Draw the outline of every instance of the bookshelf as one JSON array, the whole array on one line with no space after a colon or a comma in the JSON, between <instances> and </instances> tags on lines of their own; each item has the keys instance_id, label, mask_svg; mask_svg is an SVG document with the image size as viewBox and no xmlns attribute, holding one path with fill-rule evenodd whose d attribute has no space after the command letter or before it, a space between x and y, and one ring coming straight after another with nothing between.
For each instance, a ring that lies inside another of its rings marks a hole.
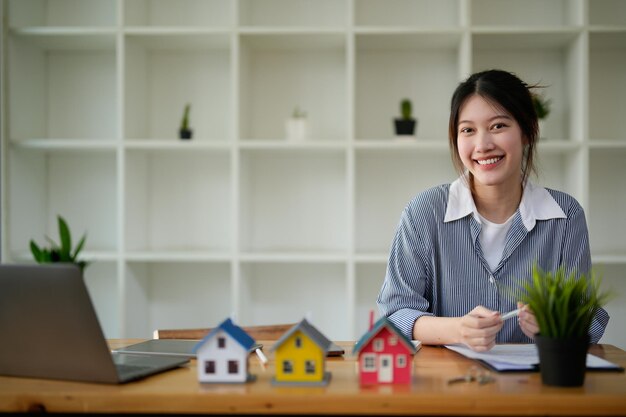
<instances>
[{"instance_id":1,"label":"bookshelf","mask_svg":"<svg viewBox=\"0 0 626 417\"><path fill-rule=\"evenodd\" d=\"M495 67L514 71L529 83L543 84L554 105L539 146L540 183L569 192L586 208L595 263L603 266L607 283L626 290L620 272L626 265L625 222L608 222L617 207L625 208L626 136L619 124L626 108L626 5L620 0L335 0L3 0L3 72L2 191L2 260L29 261L28 240L56 235L56 214L63 214L76 234L88 231L85 258L93 260L85 275L107 337L150 337L153 329L171 327L208 327L230 315L246 325L296 321L307 314L331 339L348 340L362 334L384 275L387 252L401 209L418 190L455 179L446 142L449 99L457 83L474 71ZM394 139L392 123L403 97L411 98L418 122L416 139ZM284 122L296 106L308 112L311 138L301 142L285 140ZM192 141L176 139L184 104L191 103ZM623 325L612 320L605 341L626 346ZM618 316L626 300L623 296L608 307Z\"/></svg>"}]
</instances>

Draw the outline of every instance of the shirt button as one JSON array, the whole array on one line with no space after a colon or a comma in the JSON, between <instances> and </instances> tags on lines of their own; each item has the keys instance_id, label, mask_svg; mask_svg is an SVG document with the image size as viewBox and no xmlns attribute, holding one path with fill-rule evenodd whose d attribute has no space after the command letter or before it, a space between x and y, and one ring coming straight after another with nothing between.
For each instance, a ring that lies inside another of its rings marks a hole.
<instances>
[{"instance_id":1,"label":"shirt button","mask_svg":"<svg viewBox=\"0 0 626 417\"><path fill-rule=\"evenodd\" d=\"M491 284L495 284L495 280L493 276L491 275L490 274L489 281Z\"/></svg>"}]
</instances>

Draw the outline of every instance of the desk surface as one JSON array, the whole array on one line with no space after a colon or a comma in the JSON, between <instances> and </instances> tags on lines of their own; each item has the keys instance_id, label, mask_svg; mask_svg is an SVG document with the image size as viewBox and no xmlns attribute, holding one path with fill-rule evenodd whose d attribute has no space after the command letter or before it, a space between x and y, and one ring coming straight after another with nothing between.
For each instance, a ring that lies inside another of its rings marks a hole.
<instances>
[{"instance_id":1,"label":"desk surface","mask_svg":"<svg viewBox=\"0 0 626 417\"><path fill-rule=\"evenodd\" d=\"M346 357L330 359L327 366L333 377L328 387L277 387L270 384L274 367L272 355L266 370L262 368L257 360L251 359L251 373L258 375L255 382L242 385L213 385L197 383L196 363L192 360L188 366L123 385L108 385L7 377L0 377L0 412L46 411L51 412L151 413L266 414L473 415L626 415L626 374L610 372L588 372L583 388L559 388L542 386L539 373L495 374L496 382L484 385L473 383L447 384L448 379L464 373L476 363L444 348L424 346L414 358L414 382L409 386L382 386L360 387L356 373L356 358L351 354L352 342L338 343L346 348ZM626 367L626 352L610 345L592 346L593 353ZM112 348L128 345L140 340L116 340L110 342ZM272 342L264 342L265 346L270 346Z\"/></svg>"}]
</instances>

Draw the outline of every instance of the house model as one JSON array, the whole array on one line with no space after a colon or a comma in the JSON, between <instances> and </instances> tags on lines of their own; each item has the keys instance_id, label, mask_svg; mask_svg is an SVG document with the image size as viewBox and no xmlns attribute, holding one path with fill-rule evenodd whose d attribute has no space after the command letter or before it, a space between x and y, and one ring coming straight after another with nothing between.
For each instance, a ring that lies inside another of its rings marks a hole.
<instances>
[{"instance_id":1,"label":"house model","mask_svg":"<svg viewBox=\"0 0 626 417\"><path fill-rule=\"evenodd\" d=\"M325 371L325 359L332 342L329 340L305 319L304 319L290 329L272 346L271 351L275 351L275 376L272 383L276 385L326 385L330 379L330 372Z\"/></svg>"},{"instance_id":2,"label":"house model","mask_svg":"<svg viewBox=\"0 0 626 417\"><path fill-rule=\"evenodd\" d=\"M405 337L397 327L384 316L376 322L367 333L362 336L353 349L353 353L358 354L358 369L361 385L382 384L410 384L412 373L412 358L417 350L411 340Z\"/></svg>"},{"instance_id":3,"label":"house model","mask_svg":"<svg viewBox=\"0 0 626 417\"><path fill-rule=\"evenodd\" d=\"M244 330L233 323L230 318L220 324L210 332L194 347L193 351L197 356L198 381L205 383L241 383L252 380L254 376L248 374L248 363L249 353L255 342Z\"/></svg>"}]
</instances>

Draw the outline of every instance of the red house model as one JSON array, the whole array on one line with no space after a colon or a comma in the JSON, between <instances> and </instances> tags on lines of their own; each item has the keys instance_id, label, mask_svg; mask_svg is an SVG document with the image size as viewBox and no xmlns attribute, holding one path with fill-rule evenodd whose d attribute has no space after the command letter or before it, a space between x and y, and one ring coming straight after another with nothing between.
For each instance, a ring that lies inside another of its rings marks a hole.
<instances>
[{"instance_id":1,"label":"red house model","mask_svg":"<svg viewBox=\"0 0 626 417\"><path fill-rule=\"evenodd\" d=\"M377 321L367 333L363 335L354 348L353 353L358 354L358 370L360 377L361 385L384 384L411 384L413 356L417 350L412 341L405 337L398 328L385 317Z\"/></svg>"}]
</instances>

